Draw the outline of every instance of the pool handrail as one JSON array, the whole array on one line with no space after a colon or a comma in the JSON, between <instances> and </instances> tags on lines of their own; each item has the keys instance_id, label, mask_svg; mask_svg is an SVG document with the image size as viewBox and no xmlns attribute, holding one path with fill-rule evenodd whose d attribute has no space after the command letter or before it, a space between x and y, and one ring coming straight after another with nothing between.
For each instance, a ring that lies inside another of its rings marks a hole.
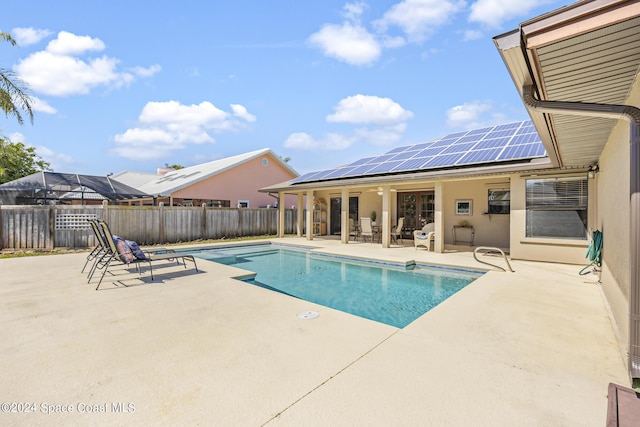
<instances>
[{"instance_id":1,"label":"pool handrail","mask_svg":"<svg viewBox=\"0 0 640 427\"><path fill-rule=\"evenodd\" d=\"M502 255L508 267L510 272L514 272L510 264L508 259L505 254L502 250L496 247L479 246L474 249L473 254L475 260L480 263L484 264L501 269L505 272L507 271L506 269L497 265L484 261L479 260L477 256L477 252L481 250L488 252L498 252Z\"/></svg>"}]
</instances>

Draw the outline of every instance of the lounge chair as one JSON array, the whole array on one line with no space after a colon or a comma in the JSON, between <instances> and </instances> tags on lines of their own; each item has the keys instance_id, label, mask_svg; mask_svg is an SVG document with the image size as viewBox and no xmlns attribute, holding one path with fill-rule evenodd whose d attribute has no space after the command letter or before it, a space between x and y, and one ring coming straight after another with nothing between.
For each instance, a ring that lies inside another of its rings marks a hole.
<instances>
[{"instance_id":1,"label":"lounge chair","mask_svg":"<svg viewBox=\"0 0 640 427\"><path fill-rule=\"evenodd\" d=\"M98 221L94 219L88 221L95 235L97 244L96 245L91 252L87 255L85 263L81 271L83 273L90 261L93 261L92 267L90 268L90 272L93 268L97 260L104 256L105 252L105 242L102 237L98 228Z\"/></svg>"},{"instance_id":2,"label":"lounge chair","mask_svg":"<svg viewBox=\"0 0 640 427\"><path fill-rule=\"evenodd\" d=\"M96 269L102 269L102 274L96 288L97 291L107 271L113 265L129 265L134 264L138 268L138 272L142 273L137 264L143 263L147 263L150 270L151 280L154 280L152 267L152 263L156 261L177 261L182 260L186 269L186 260L193 262L196 273L198 270L194 256L189 254L179 254L174 252L164 253L145 253L143 259L136 256L124 240L117 243L112 234L108 226L104 221L100 221L98 225L103 234L109 251L97 262L95 267L89 278L90 281Z\"/></svg>"},{"instance_id":3,"label":"lounge chair","mask_svg":"<svg viewBox=\"0 0 640 427\"><path fill-rule=\"evenodd\" d=\"M417 251L418 246L422 246L426 247L427 251L430 251L430 244L435 238L435 223L428 223L420 230L414 230L414 245Z\"/></svg>"},{"instance_id":4,"label":"lounge chair","mask_svg":"<svg viewBox=\"0 0 640 427\"><path fill-rule=\"evenodd\" d=\"M362 217L360 221L360 226L361 230L360 231L360 235L363 241L366 241L367 236L373 243L373 230L371 222L371 218L366 217Z\"/></svg>"},{"instance_id":5,"label":"lounge chair","mask_svg":"<svg viewBox=\"0 0 640 427\"><path fill-rule=\"evenodd\" d=\"M398 237L401 243L402 241L402 230L404 226L404 217L400 217L398 221L397 227L396 227L394 231L391 232L391 236L392 242L395 241L397 245L398 241Z\"/></svg>"}]
</instances>

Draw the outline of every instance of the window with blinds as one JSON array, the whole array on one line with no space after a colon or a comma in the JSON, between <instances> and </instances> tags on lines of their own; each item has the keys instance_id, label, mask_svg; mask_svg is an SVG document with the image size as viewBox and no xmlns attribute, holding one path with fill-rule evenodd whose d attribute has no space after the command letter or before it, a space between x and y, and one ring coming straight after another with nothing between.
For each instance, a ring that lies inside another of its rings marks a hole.
<instances>
[{"instance_id":1,"label":"window with blinds","mask_svg":"<svg viewBox=\"0 0 640 427\"><path fill-rule=\"evenodd\" d=\"M526 237L581 239L587 239L588 179L579 177L570 178L532 179L526 181Z\"/></svg>"}]
</instances>

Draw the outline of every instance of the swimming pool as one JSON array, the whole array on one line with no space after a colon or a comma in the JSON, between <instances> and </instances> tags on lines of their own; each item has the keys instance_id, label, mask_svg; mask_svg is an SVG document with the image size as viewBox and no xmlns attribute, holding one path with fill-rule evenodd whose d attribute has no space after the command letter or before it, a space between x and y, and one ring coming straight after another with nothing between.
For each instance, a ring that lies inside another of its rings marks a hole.
<instances>
[{"instance_id":1,"label":"swimming pool","mask_svg":"<svg viewBox=\"0 0 640 427\"><path fill-rule=\"evenodd\" d=\"M482 275L484 273L478 271L419 265L400 267L385 263L362 261L350 258L328 256L311 251L267 244L253 246L229 247L198 252L195 256L248 270L257 273L254 279L244 281L256 285L365 318L401 328L407 325Z\"/></svg>"}]
</instances>

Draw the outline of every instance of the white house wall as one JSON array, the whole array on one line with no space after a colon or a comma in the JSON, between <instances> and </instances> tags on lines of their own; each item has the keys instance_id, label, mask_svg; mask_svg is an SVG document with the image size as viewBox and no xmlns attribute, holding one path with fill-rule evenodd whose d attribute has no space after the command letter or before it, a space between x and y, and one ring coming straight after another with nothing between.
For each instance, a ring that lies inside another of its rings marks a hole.
<instances>
[{"instance_id":1,"label":"white house wall","mask_svg":"<svg viewBox=\"0 0 640 427\"><path fill-rule=\"evenodd\" d=\"M629 123L620 120L603 151L599 161L600 172L597 179L597 212L598 222L596 226L603 234L603 256L602 283L603 289L612 311L622 337L628 337L629 331L629 300L630 242L629 237L630 215L629 203L630 183L629 160Z\"/></svg>"},{"instance_id":2,"label":"white house wall","mask_svg":"<svg viewBox=\"0 0 640 427\"><path fill-rule=\"evenodd\" d=\"M510 230L509 225L510 215L488 215L488 195L489 189L509 189L509 178L505 176L499 178L446 182L443 186L444 245L453 245L453 225L459 225L461 221L466 221L474 227L475 235L474 246L490 246L508 250ZM472 215L456 215L456 200L472 200Z\"/></svg>"},{"instance_id":3,"label":"white house wall","mask_svg":"<svg viewBox=\"0 0 640 427\"><path fill-rule=\"evenodd\" d=\"M573 264L579 265L588 263L585 254L588 247L588 240L556 239L530 238L526 237L526 179L533 178L514 174L511 178L511 195L510 254L512 259ZM594 198L590 196L595 193L590 182L590 191L589 204L594 203Z\"/></svg>"}]
</instances>

